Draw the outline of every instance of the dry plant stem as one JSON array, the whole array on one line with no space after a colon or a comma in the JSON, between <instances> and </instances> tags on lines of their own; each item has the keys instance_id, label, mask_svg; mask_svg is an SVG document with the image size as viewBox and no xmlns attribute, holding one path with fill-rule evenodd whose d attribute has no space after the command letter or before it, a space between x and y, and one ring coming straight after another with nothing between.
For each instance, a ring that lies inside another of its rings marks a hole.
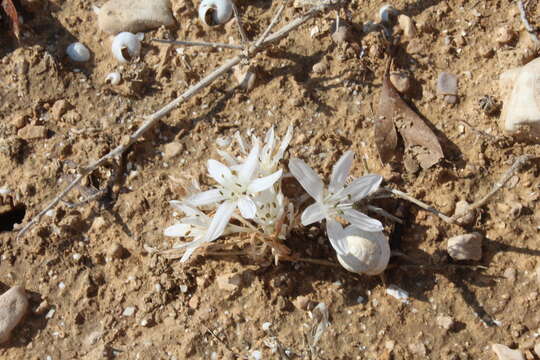
<instances>
[{"instance_id":1,"label":"dry plant stem","mask_svg":"<svg viewBox=\"0 0 540 360\"><path fill-rule=\"evenodd\" d=\"M238 9L234 1L232 1L232 7L235 18L236 19L237 27L241 36L242 44L245 45L249 42L249 40L245 31L243 25Z\"/></svg>"},{"instance_id":2,"label":"dry plant stem","mask_svg":"<svg viewBox=\"0 0 540 360\"><path fill-rule=\"evenodd\" d=\"M398 190L387 187L382 188L391 193L397 197L401 198L410 202L411 202L427 211L432 213L436 215L446 222L452 224L454 223L454 220L436 209L421 201L405 193Z\"/></svg>"},{"instance_id":3,"label":"dry plant stem","mask_svg":"<svg viewBox=\"0 0 540 360\"><path fill-rule=\"evenodd\" d=\"M269 25L265 30L258 40L256 42L254 46L257 48L258 47L265 41L269 34L272 30L279 20L285 8L285 4L282 4L271 21Z\"/></svg>"},{"instance_id":4,"label":"dry plant stem","mask_svg":"<svg viewBox=\"0 0 540 360\"><path fill-rule=\"evenodd\" d=\"M527 18L527 16L524 4L523 5L523 0L518 0L517 2L520 14L521 19L524 25L524 26L530 35L531 37L537 44L540 43L540 40L536 34L535 30L534 29L530 24Z\"/></svg>"},{"instance_id":5,"label":"dry plant stem","mask_svg":"<svg viewBox=\"0 0 540 360\"><path fill-rule=\"evenodd\" d=\"M243 49L244 47L240 45L233 44L219 43L208 42L192 41L173 40L157 39L151 39L152 42L155 42L175 45L188 46L198 46L216 48L239 49Z\"/></svg>"},{"instance_id":6,"label":"dry plant stem","mask_svg":"<svg viewBox=\"0 0 540 360\"><path fill-rule=\"evenodd\" d=\"M484 197L470 205L461 212L454 215L451 219L454 223L455 222L467 213L483 206L492 198L495 193L505 186L505 185L515 173L519 171L527 162L534 157L531 155L523 155L518 157L510 168L506 171L498 182L496 182L490 191Z\"/></svg>"},{"instance_id":7,"label":"dry plant stem","mask_svg":"<svg viewBox=\"0 0 540 360\"><path fill-rule=\"evenodd\" d=\"M400 224L403 224L403 220L397 217L383 209L375 206L369 205L367 205L367 209L371 211L389 219L394 222L396 222Z\"/></svg>"},{"instance_id":8,"label":"dry plant stem","mask_svg":"<svg viewBox=\"0 0 540 360\"><path fill-rule=\"evenodd\" d=\"M158 121L180 105L208 86L218 78L230 70L244 59L246 55L250 57L261 51L266 46L283 38L289 33L316 16L323 11L335 8L339 6L339 4L316 7L300 17L294 20L276 32L270 35L258 46L252 46L246 54L238 55L228 60L222 65L214 70L208 75L198 82L177 98L169 103L159 110L152 114L147 116L143 124L131 135L125 141L110 152L86 167L81 168L79 175L37 215L18 232L17 239L24 235L33 225L37 223L46 212L53 208L76 186L80 183L83 178L110 159L120 156Z\"/></svg>"}]
</instances>

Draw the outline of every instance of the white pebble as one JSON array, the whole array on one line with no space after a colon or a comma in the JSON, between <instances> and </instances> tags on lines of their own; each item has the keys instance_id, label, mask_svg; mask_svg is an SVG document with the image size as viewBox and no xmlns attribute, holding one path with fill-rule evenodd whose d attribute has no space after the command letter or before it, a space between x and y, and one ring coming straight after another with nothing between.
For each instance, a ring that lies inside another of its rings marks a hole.
<instances>
[{"instance_id":1,"label":"white pebble","mask_svg":"<svg viewBox=\"0 0 540 360\"><path fill-rule=\"evenodd\" d=\"M141 42L140 37L132 33L128 32L123 32L115 36L113 40L111 49L115 58L119 61L125 63L129 62L130 60L138 57L140 53L141 49Z\"/></svg>"},{"instance_id":2,"label":"white pebble","mask_svg":"<svg viewBox=\"0 0 540 360\"><path fill-rule=\"evenodd\" d=\"M268 331L270 328L272 324L271 322L266 322L262 324L262 328L264 331Z\"/></svg>"},{"instance_id":3,"label":"white pebble","mask_svg":"<svg viewBox=\"0 0 540 360\"><path fill-rule=\"evenodd\" d=\"M79 62L85 62L89 60L90 58L90 52L87 47L83 44L79 42L76 42L71 44L67 46L66 52L68 56L72 61Z\"/></svg>"},{"instance_id":4,"label":"white pebble","mask_svg":"<svg viewBox=\"0 0 540 360\"><path fill-rule=\"evenodd\" d=\"M126 307L123 312L122 315L125 316L130 316L134 315L136 309L135 308L135 307L130 306L132 307Z\"/></svg>"},{"instance_id":5,"label":"white pebble","mask_svg":"<svg viewBox=\"0 0 540 360\"><path fill-rule=\"evenodd\" d=\"M49 310L45 316L46 319L51 319L54 315L56 311L53 307L52 309Z\"/></svg>"},{"instance_id":6,"label":"white pebble","mask_svg":"<svg viewBox=\"0 0 540 360\"><path fill-rule=\"evenodd\" d=\"M59 289L64 289L65 288L65 284L62 282L61 281L58 285Z\"/></svg>"},{"instance_id":7,"label":"white pebble","mask_svg":"<svg viewBox=\"0 0 540 360\"><path fill-rule=\"evenodd\" d=\"M407 304L409 295L408 292L400 288L396 285L392 284L386 289L386 293L391 296Z\"/></svg>"},{"instance_id":8,"label":"white pebble","mask_svg":"<svg viewBox=\"0 0 540 360\"><path fill-rule=\"evenodd\" d=\"M6 195L11 193L11 190L9 188L5 187L6 188L0 188L0 195Z\"/></svg>"},{"instance_id":9,"label":"white pebble","mask_svg":"<svg viewBox=\"0 0 540 360\"><path fill-rule=\"evenodd\" d=\"M255 360L261 360L262 358L262 352L258 350L253 350L251 354L251 358Z\"/></svg>"},{"instance_id":10,"label":"white pebble","mask_svg":"<svg viewBox=\"0 0 540 360\"><path fill-rule=\"evenodd\" d=\"M184 293L186 293L188 291L188 287L185 285L180 285L179 287L181 292Z\"/></svg>"}]
</instances>

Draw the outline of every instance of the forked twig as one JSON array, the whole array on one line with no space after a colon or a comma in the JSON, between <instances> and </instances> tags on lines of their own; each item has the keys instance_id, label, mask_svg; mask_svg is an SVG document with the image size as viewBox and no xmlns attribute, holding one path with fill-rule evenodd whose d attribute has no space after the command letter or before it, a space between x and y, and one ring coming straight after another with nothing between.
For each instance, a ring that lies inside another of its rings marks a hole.
<instances>
[{"instance_id":1,"label":"forked twig","mask_svg":"<svg viewBox=\"0 0 540 360\"><path fill-rule=\"evenodd\" d=\"M81 182L83 178L110 159L115 158L120 156L145 133L157 123L157 121L167 115L181 104L185 102L204 89L247 57L250 58L259 52L263 50L265 46L278 41L303 24L320 14L321 12L340 7L344 3L338 3L334 4L324 4L308 11L301 17L297 18L274 33L269 35L256 46L251 46L240 54L229 59L227 61L175 99L156 112L146 117L142 125L133 133L125 138L123 142L110 152L87 166L81 168L78 176L40 212L19 231L17 238L18 239L28 231L30 227L37 223L47 211L53 208L76 186Z\"/></svg>"},{"instance_id":2,"label":"forked twig","mask_svg":"<svg viewBox=\"0 0 540 360\"><path fill-rule=\"evenodd\" d=\"M534 158L534 156L526 154L518 157L512 165L503 175L499 181L495 183L491 190L483 197L479 200L470 205L458 213L457 213L451 218L454 223L460 218L469 212L479 208L483 206L492 198L495 193L505 186L505 185L515 173L519 171L528 161Z\"/></svg>"},{"instance_id":3,"label":"forked twig","mask_svg":"<svg viewBox=\"0 0 540 360\"><path fill-rule=\"evenodd\" d=\"M384 187L383 189L402 199L409 201L429 212L433 213L446 222L450 224L459 224L459 219L469 212L477 209L485 205L493 196L497 192L502 188L503 188L513 175L518 171L530 160L535 157L531 155L522 155L517 158L513 164L503 175L499 181L495 183L491 190L483 197L459 212L450 217L446 215L429 205L401 191L387 187Z\"/></svg>"},{"instance_id":4,"label":"forked twig","mask_svg":"<svg viewBox=\"0 0 540 360\"><path fill-rule=\"evenodd\" d=\"M244 29L243 23L240 16L238 9L234 1L231 2L231 3L237 26L238 29L241 37L242 43L244 45L246 45L249 41L249 40L246 33Z\"/></svg>"}]
</instances>

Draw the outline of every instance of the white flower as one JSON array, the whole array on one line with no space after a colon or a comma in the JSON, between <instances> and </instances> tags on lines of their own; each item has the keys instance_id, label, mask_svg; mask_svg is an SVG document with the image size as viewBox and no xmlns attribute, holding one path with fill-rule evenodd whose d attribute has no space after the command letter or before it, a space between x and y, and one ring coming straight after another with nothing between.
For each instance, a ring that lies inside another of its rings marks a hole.
<instances>
[{"instance_id":1,"label":"white flower","mask_svg":"<svg viewBox=\"0 0 540 360\"><path fill-rule=\"evenodd\" d=\"M356 179L345 187L345 181L349 174L354 156L353 151L347 151L333 167L329 186L326 190L320 177L303 161L299 159L291 159L289 163L289 170L310 196L315 199L315 203L306 208L302 214L301 221L304 226L326 219L327 233L332 245L338 254L347 255L347 250L342 240L343 234L343 226L337 221L337 217L341 217L347 220L353 225L364 231L373 232L382 231L383 227L379 221L353 209L353 204L370 194L378 188L382 180L380 175L371 174Z\"/></svg>"},{"instance_id":2,"label":"white flower","mask_svg":"<svg viewBox=\"0 0 540 360\"><path fill-rule=\"evenodd\" d=\"M257 143L248 155L244 163L230 168L223 164L217 161L212 159L208 161L208 169L209 175L220 185L213 189L197 194L193 195L186 199L186 203L195 206L202 206L221 202L209 226L207 233L205 237L205 241L211 241L218 238L223 232L234 212L238 208L243 218L248 219L253 219L257 213L257 208L253 199L257 194L272 187L274 183L280 179L282 174L282 170L277 171L268 176L260 178L255 177L258 163L259 147Z\"/></svg>"},{"instance_id":3,"label":"white flower","mask_svg":"<svg viewBox=\"0 0 540 360\"><path fill-rule=\"evenodd\" d=\"M170 201L170 204L177 209L183 212L187 216L183 218L176 224L168 227L164 230L164 235L171 237L192 237L193 241L174 245L173 248L176 249L187 248L180 261L183 262L187 261L194 251L206 242L209 242L214 240L221 235L236 232L246 231L242 227L231 225L216 237L216 233L207 237L212 218L207 215L196 208L183 203L179 201Z\"/></svg>"},{"instance_id":4,"label":"white flower","mask_svg":"<svg viewBox=\"0 0 540 360\"><path fill-rule=\"evenodd\" d=\"M275 235L278 224L282 220L281 230L276 236L284 241L289 230L289 223L291 222L293 213L293 206L291 203L287 203L284 196L281 191L275 192L272 188L259 194L255 199L257 207L257 216L252 220L261 227L263 233L270 235Z\"/></svg>"},{"instance_id":5,"label":"white flower","mask_svg":"<svg viewBox=\"0 0 540 360\"><path fill-rule=\"evenodd\" d=\"M278 147L277 145L280 139L275 136L274 127L271 127L266 134L263 147L259 154L259 163L258 172L259 176L267 176L278 170L279 162L282 158L292 138L293 132L293 127L289 126L285 135ZM241 159L242 158L236 158L226 151L219 150L217 151L229 166L237 166ZM237 131L235 134L235 139L239 146L241 154L245 155L247 152L248 144ZM252 146L255 147L259 143L259 139L255 136L252 136Z\"/></svg>"}]
</instances>

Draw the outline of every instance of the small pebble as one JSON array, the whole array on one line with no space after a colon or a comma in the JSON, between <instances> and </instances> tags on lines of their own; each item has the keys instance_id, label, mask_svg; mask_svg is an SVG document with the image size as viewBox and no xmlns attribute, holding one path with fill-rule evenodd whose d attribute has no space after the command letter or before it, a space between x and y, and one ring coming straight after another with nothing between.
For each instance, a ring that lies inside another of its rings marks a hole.
<instances>
[{"instance_id":1,"label":"small pebble","mask_svg":"<svg viewBox=\"0 0 540 360\"><path fill-rule=\"evenodd\" d=\"M320 62L313 65L312 70L314 73L318 74L322 74L326 72L327 68L327 66L325 62Z\"/></svg>"},{"instance_id":2,"label":"small pebble","mask_svg":"<svg viewBox=\"0 0 540 360\"><path fill-rule=\"evenodd\" d=\"M413 21L409 16L402 14L398 16L398 21L399 27L403 30L403 34L405 39L411 39L417 36L417 31L415 25Z\"/></svg>"},{"instance_id":3,"label":"small pebble","mask_svg":"<svg viewBox=\"0 0 540 360\"><path fill-rule=\"evenodd\" d=\"M17 326L27 312L28 308L28 302L27 295L23 287L15 286L10 289L0 296L0 344L8 341L11 335L12 330Z\"/></svg>"},{"instance_id":4,"label":"small pebble","mask_svg":"<svg viewBox=\"0 0 540 360\"><path fill-rule=\"evenodd\" d=\"M472 260L479 261L482 256L482 234L475 232L474 233L461 235L453 237L448 240L447 250L450 256L455 260Z\"/></svg>"},{"instance_id":5,"label":"small pebble","mask_svg":"<svg viewBox=\"0 0 540 360\"><path fill-rule=\"evenodd\" d=\"M459 214L464 214L458 219L457 219L460 224L465 226L472 225L476 219L476 212L475 210L471 210L467 211L467 210L470 206L468 202L464 200L461 200L456 203L454 215Z\"/></svg>"},{"instance_id":6,"label":"small pebble","mask_svg":"<svg viewBox=\"0 0 540 360\"><path fill-rule=\"evenodd\" d=\"M266 322L262 324L262 328L264 331L268 331L270 328L272 324L271 322Z\"/></svg>"},{"instance_id":7,"label":"small pebble","mask_svg":"<svg viewBox=\"0 0 540 360\"><path fill-rule=\"evenodd\" d=\"M46 138L48 134L48 130L46 127L37 125L27 125L18 131L17 135L21 138L25 140L33 140L42 139Z\"/></svg>"},{"instance_id":8,"label":"small pebble","mask_svg":"<svg viewBox=\"0 0 540 360\"><path fill-rule=\"evenodd\" d=\"M447 103L453 104L457 102L458 86L458 80L457 76L446 72L441 72L437 79L437 94L442 95L444 99Z\"/></svg>"},{"instance_id":9,"label":"small pebble","mask_svg":"<svg viewBox=\"0 0 540 360\"><path fill-rule=\"evenodd\" d=\"M510 26L506 25L496 29L494 36L495 41L500 45L506 45L512 42L514 39L516 35L515 33Z\"/></svg>"},{"instance_id":10,"label":"small pebble","mask_svg":"<svg viewBox=\"0 0 540 360\"><path fill-rule=\"evenodd\" d=\"M411 81L409 76L405 73L399 72L401 73L392 73L390 76L390 80L398 92L403 93L401 94L407 93L411 86Z\"/></svg>"},{"instance_id":11,"label":"small pebble","mask_svg":"<svg viewBox=\"0 0 540 360\"><path fill-rule=\"evenodd\" d=\"M386 289L386 293L391 296L405 303L408 302L408 298L409 296L408 292L398 287L397 285L392 284Z\"/></svg>"},{"instance_id":12,"label":"small pebble","mask_svg":"<svg viewBox=\"0 0 540 360\"><path fill-rule=\"evenodd\" d=\"M454 325L454 320L449 316L439 315L436 319L437 324L442 328L446 330L450 330Z\"/></svg>"},{"instance_id":13,"label":"small pebble","mask_svg":"<svg viewBox=\"0 0 540 360\"><path fill-rule=\"evenodd\" d=\"M540 342L536 344L535 343L534 350L535 354L539 357L540 357Z\"/></svg>"},{"instance_id":14,"label":"small pebble","mask_svg":"<svg viewBox=\"0 0 540 360\"><path fill-rule=\"evenodd\" d=\"M66 52L70 60L77 62L85 62L89 60L90 58L90 52L87 47L83 44L79 42L76 42L71 44L67 47Z\"/></svg>"},{"instance_id":15,"label":"small pebble","mask_svg":"<svg viewBox=\"0 0 540 360\"><path fill-rule=\"evenodd\" d=\"M262 352L258 350L253 350L251 354L251 358L254 360L262 360Z\"/></svg>"},{"instance_id":16,"label":"small pebble","mask_svg":"<svg viewBox=\"0 0 540 360\"><path fill-rule=\"evenodd\" d=\"M493 344L492 347L493 353L494 351L499 360L526 360L520 350L513 350L506 346L501 344Z\"/></svg>"},{"instance_id":17,"label":"small pebble","mask_svg":"<svg viewBox=\"0 0 540 360\"><path fill-rule=\"evenodd\" d=\"M216 280L217 280L218 287L223 290L232 291L234 291L240 287L242 283L242 277L240 274L236 273L231 273L233 274L226 274L218 276Z\"/></svg>"},{"instance_id":18,"label":"small pebble","mask_svg":"<svg viewBox=\"0 0 540 360\"><path fill-rule=\"evenodd\" d=\"M177 142L173 142L165 145L164 150L164 159L168 160L173 158L177 156L184 150L184 145L181 143Z\"/></svg>"},{"instance_id":19,"label":"small pebble","mask_svg":"<svg viewBox=\"0 0 540 360\"><path fill-rule=\"evenodd\" d=\"M136 308L132 306L128 307L126 307L123 312L122 315L127 317L132 316L133 316L136 310Z\"/></svg>"}]
</instances>

